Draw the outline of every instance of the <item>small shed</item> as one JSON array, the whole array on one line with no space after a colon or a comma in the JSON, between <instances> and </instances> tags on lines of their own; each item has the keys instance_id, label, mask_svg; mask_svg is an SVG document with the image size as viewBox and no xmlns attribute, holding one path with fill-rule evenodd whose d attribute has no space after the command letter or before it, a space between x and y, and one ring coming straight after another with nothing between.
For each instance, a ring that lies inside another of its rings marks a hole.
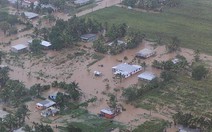
<instances>
[{"instance_id":1,"label":"small shed","mask_svg":"<svg viewBox=\"0 0 212 132\"><path fill-rule=\"evenodd\" d=\"M52 44L50 42L42 40L41 43L41 45L47 48L51 46Z\"/></svg>"},{"instance_id":2,"label":"small shed","mask_svg":"<svg viewBox=\"0 0 212 132\"><path fill-rule=\"evenodd\" d=\"M90 3L91 0L75 0L74 3L76 5L82 6L83 5Z\"/></svg>"},{"instance_id":3,"label":"small shed","mask_svg":"<svg viewBox=\"0 0 212 132\"><path fill-rule=\"evenodd\" d=\"M44 48L48 48L51 47L52 44L50 42L43 40L42 39L40 45L44 47ZM32 41L34 40L30 40L29 39L28 44L32 44Z\"/></svg>"},{"instance_id":4,"label":"small shed","mask_svg":"<svg viewBox=\"0 0 212 132\"><path fill-rule=\"evenodd\" d=\"M107 118L110 119L114 118L115 116L115 111L114 110L109 108L104 108L106 109L102 109L100 112L102 116Z\"/></svg>"},{"instance_id":5,"label":"small shed","mask_svg":"<svg viewBox=\"0 0 212 132\"><path fill-rule=\"evenodd\" d=\"M11 47L11 51L16 53L21 52L23 52L27 50L27 46L26 46L22 44L19 44Z\"/></svg>"},{"instance_id":6,"label":"small shed","mask_svg":"<svg viewBox=\"0 0 212 132\"><path fill-rule=\"evenodd\" d=\"M8 112L1 110L0 111L0 118L5 118L7 114L8 116L9 113Z\"/></svg>"},{"instance_id":7,"label":"small shed","mask_svg":"<svg viewBox=\"0 0 212 132\"><path fill-rule=\"evenodd\" d=\"M157 53L153 50L145 48L146 49L140 50L140 51L136 53L136 57L144 58L145 59L150 57L156 54Z\"/></svg>"},{"instance_id":8,"label":"small shed","mask_svg":"<svg viewBox=\"0 0 212 132\"><path fill-rule=\"evenodd\" d=\"M27 19L33 19L38 17L39 15L35 13L31 12L25 12L23 13L24 15Z\"/></svg>"},{"instance_id":9,"label":"small shed","mask_svg":"<svg viewBox=\"0 0 212 132\"><path fill-rule=\"evenodd\" d=\"M150 72L146 72L148 71L144 72L138 75L138 78L142 80L145 80L150 81L154 79L155 77L156 79L156 75Z\"/></svg>"},{"instance_id":10,"label":"small shed","mask_svg":"<svg viewBox=\"0 0 212 132\"><path fill-rule=\"evenodd\" d=\"M40 110L48 108L56 104L55 102L47 99L38 103L36 103L36 108Z\"/></svg>"},{"instance_id":11,"label":"small shed","mask_svg":"<svg viewBox=\"0 0 212 132\"><path fill-rule=\"evenodd\" d=\"M80 37L83 42L90 42L96 40L97 37L96 34L85 34Z\"/></svg>"},{"instance_id":12,"label":"small shed","mask_svg":"<svg viewBox=\"0 0 212 132\"><path fill-rule=\"evenodd\" d=\"M177 58L176 58L172 60L171 60L173 64L176 64L180 62L181 61Z\"/></svg>"},{"instance_id":13,"label":"small shed","mask_svg":"<svg viewBox=\"0 0 212 132\"><path fill-rule=\"evenodd\" d=\"M53 116L59 112L59 109L58 109L54 107L50 107L46 109L41 112L41 116L45 117L53 115L51 116Z\"/></svg>"}]
</instances>

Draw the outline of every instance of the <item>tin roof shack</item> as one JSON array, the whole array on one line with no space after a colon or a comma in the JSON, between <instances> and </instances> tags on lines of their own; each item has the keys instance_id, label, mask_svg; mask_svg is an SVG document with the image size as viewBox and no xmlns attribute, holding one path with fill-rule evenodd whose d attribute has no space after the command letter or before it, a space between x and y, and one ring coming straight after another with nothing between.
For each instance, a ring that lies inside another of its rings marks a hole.
<instances>
[{"instance_id":1,"label":"tin roof shack","mask_svg":"<svg viewBox=\"0 0 212 132\"><path fill-rule=\"evenodd\" d=\"M109 108L104 108L106 109L102 109L100 112L101 116L105 117L106 118L111 119L115 117L115 111L114 110Z\"/></svg>"},{"instance_id":2,"label":"tin roof shack","mask_svg":"<svg viewBox=\"0 0 212 132\"><path fill-rule=\"evenodd\" d=\"M47 99L45 100L40 102L36 104L36 108L40 110L42 110L50 107L56 104L55 102Z\"/></svg>"},{"instance_id":3,"label":"tin roof shack","mask_svg":"<svg viewBox=\"0 0 212 132\"><path fill-rule=\"evenodd\" d=\"M0 118L2 118L2 119L6 117L6 115L10 114L9 113L5 111L1 110L0 111Z\"/></svg>"},{"instance_id":4,"label":"tin roof shack","mask_svg":"<svg viewBox=\"0 0 212 132\"><path fill-rule=\"evenodd\" d=\"M53 116L58 113L59 113L59 109L58 109L54 107L50 107L46 109L41 112L41 116L45 117L53 115L51 116Z\"/></svg>"},{"instance_id":5,"label":"tin roof shack","mask_svg":"<svg viewBox=\"0 0 212 132\"><path fill-rule=\"evenodd\" d=\"M153 50L151 50L146 48L141 50L137 53L136 52L136 57L139 57L145 59L155 55L157 53Z\"/></svg>"},{"instance_id":6,"label":"tin roof shack","mask_svg":"<svg viewBox=\"0 0 212 132\"><path fill-rule=\"evenodd\" d=\"M74 3L75 5L80 6L85 5L91 2L91 0L75 0Z\"/></svg>"},{"instance_id":7,"label":"tin roof shack","mask_svg":"<svg viewBox=\"0 0 212 132\"><path fill-rule=\"evenodd\" d=\"M31 12L25 12L23 13L26 18L29 19L34 19L38 17L39 15L35 13Z\"/></svg>"},{"instance_id":8,"label":"tin roof shack","mask_svg":"<svg viewBox=\"0 0 212 132\"><path fill-rule=\"evenodd\" d=\"M40 44L43 48L44 49L49 49L50 48L52 44L50 42L43 40L42 39ZM31 44L32 44L32 41L34 40L29 40L28 43Z\"/></svg>"},{"instance_id":9,"label":"tin roof shack","mask_svg":"<svg viewBox=\"0 0 212 132\"><path fill-rule=\"evenodd\" d=\"M85 34L80 37L83 42L91 42L95 40L96 40L97 36L96 34Z\"/></svg>"},{"instance_id":10,"label":"tin roof shack","mask_svg":"<svg viewBox=\"0 0 212 132\"><path fill-rule=\"evenodd\" d=\"M138 65L131 65L124 63L122 63L116 66L112 67L112 70L115 75L120 74L125 78L127 78L136 73L142 70L142 67Z\"/></svg>"},{"instance_id":11,"label":"tin roof shack","mask_svg":"<svg viewBox=\"0 0 212 132\"><path fill-rule=\"evenodd\" d=\"M19 45L12 46L11 49L12 52L18 53L27 51L27 46L26 46L22 44L17 44Z\"/></svg>"},{"instance_id":12,"label":"tin roof shack","mask_svg":"<svg viewBox=\"0 0 212 132\"><path fill-rule=\"evenodd\" d=\"M138 78L141 80L150 81L154 79L155 77L156 79L156 75L150 72L146 72L148 71L144 72L138 75Z\"/></svg>"}]
</instances>

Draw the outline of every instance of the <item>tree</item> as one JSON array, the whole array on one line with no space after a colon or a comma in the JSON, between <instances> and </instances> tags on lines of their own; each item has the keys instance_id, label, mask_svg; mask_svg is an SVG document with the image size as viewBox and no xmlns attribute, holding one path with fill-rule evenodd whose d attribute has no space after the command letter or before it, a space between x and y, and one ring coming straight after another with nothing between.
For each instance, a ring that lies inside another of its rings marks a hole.
<instances>
[{"instance_id":1,"label":"tree","mask_svg":"<svg viewBox=\"0 0 212 132\"><path fill-rule=\"evenodd\" d=\"M105 45L104 44L103 36L101 37L97 40L93 42L93 47L96 52L105 53L108 51L108 47Z\"/></svg>"},{"instance_id":2,"label":"tree","mask_svg":"<svg viewBox=\"0 0 212 132\"><path fill-rule=\"evenodd\" d=\"M204 65L200 64L201 65L194 66L192 69L192 78L194 78L196 80L202 80L202 78L205 78L208 73L208 71L205 67Z\"/></svg>"},{"instance_id":3,"label":"tree","mask_svg":"<svg viewBox=\"0 0 212 132\"><path fill-rule=\"evenodd\" d=\"M163 80L165 82L169 82L169 81L174 79L176 75L171 71L165 71L161 72L160 76Z\"/></svg>"},{"instance_id":4,"label":"tree","mask_svg":"<svg viewBox=\"0 0 212 132\"><path fill-rule=\"evenodd\" d=\"M23 104L19 106L15 114L15 115L17 118L18 122L18 126L22 126L23 124L24 122L25 124L25 118L27 117L29 120L29 115L31 115L27 112L29 112L28 106L24 104Z\"/></svg>"},{"instance_id":5,"label":"tree","mask_svg":"<svg viewBox=\"0 0 212 132\"><path fill-rule=\"evenodd\" d=\"M34 132L53 132L53 130L50 125L44 125L41 123L42 124L36 123L34 125L34 130L35 128Z\"/></svg>"},{"instance_id":6,"label":"tree","mask_svg":"<svg viewBox=\"0 0 212 132\"><path fill-rule=\"evenodd\" d=\"M171 44L166 45L166 47L168 51L168 52L172 53L171 52L179 51L180 49L180 39L179 41L178 37L174 36L176 37L172 37L171 40L172 40Z\"/></svg>"},{"instance_id":7,"label":"tree","mask_svg":"<svg viewBox=\"0 0 212 132\"><path fill-rule=\"evenodd\" d=\"M3 30L3 31L5 35L10 28L10 26L8 22L4 21L0 23L0 29Z\"/></svg>"},{"instance_id":8,"label":"tree","mask_svg":"<svg viewBox=\"0 0 212 132\"><path fill-rule=\"evenodd\" d=\"M30 45L30 47L29 47L32 52L38 54L36 53L40 53L41 52L41 48L42 48L40 44L41 44L41 40L35 39L34 39Z\"/></svg>"},{"instance_id":9,"label":"tree","mask_svg":"<svg viewBox=\"0 0 212 132\"><path fill-rule=\"evenodd\" d=\"M16 129L17 125L17 120L15 116L11 114L9 114L5 116L4 121L3 119L4 124L9 131L13 131L15 127Z\"/></svg>"},{"instance_id":10,"label":"tree","mask_svg":"<svg viewBox=\"0 0 212 132\"><path fill-rule=\"evenodd\" d=\"M138 95L138 89L135 87L133 86L125 89L123 89L122 94L122 95L127 101L131 102L137 100L135 99L139 99L138 98L139 93Z\"/></svg>"},{"instance_id":11,"label":"tree","mask_svg":"<svg viewBox=\"0 0 212 132\"><path fill-rule=\"evenodd\" d=\"M71 124L68 124L67 128L66 126L66 131L69 132L81 132L83 131L79 128Z\"/></svg>"},{"instance_id":12,"label":"tree","mask_svg":"<svg viewBox=\"0 0 212 132\"><path fill-rule=\"evenodd\" d=\"M194 58L196 62L200 61L200 50L198 49L194 51Z\"/></svg>"}]
</instances>

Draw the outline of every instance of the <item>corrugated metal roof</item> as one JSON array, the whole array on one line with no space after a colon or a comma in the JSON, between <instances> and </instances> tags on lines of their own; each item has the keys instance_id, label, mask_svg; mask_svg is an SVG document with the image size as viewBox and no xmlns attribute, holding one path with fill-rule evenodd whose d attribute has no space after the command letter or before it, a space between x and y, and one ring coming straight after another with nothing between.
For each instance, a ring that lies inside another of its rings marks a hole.
<instances>
[{"instance_id":1,"label":"corrugated metal roof","mask_svg":"<svg viewBox=\"0 0 212 132\"><path fill-rule=\"evenodd\" d=\"M138 75L138 78L143 79L150 81L154 79L155 77L156 79L156 75L150 72L146 72L148 71L144 72Z\"/></svg>"},{"instance_id":2,"label":"corrugated metal roof","mask_svg":"<svg viewBox=\"0 0 212 132\"><path fill-rule=\"evenodd\" d=\"M19 44L11 47L17 50L21 50L26 48L28 47L22 44Z\"/></svg>"},{"instance_id":3,"label":"corrugated metal roof","mask_svg":"<svg viewBox=\"0 0 212 132\"><path fill-rule=\"evenodd\" d=\"M131 73L135 71L140 68L143 68L141 66L137 65L130 65L126 63L122 63L120 64L111 68L116 69L116 72L119 73L126 75Z\"/></svg>"}]
</instances>

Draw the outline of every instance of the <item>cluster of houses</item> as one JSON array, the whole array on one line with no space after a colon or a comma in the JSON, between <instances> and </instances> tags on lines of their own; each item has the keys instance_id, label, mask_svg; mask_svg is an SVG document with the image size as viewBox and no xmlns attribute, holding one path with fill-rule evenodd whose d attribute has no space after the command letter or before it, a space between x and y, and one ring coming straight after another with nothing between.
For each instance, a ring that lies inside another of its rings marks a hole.
<instances>
[{"instance_id":1,"label":"cluster of houses","mask_svg":"<svg viewBox=\"0 0 212 132\"><path fill-rule=\"evenodd\" d=\"M36 108L39 110L41 110L41 116L46 117L50 116L54 116L55 114L59 113L60 110L54 106L57 105L55 104L57 103L49 99L45 99L47 100L44 100L40 102L36 103Z\"/></svg>"},{"instance_id":2,"label":"cluster of houses","mask_svg":"<svg viewBox=\"0 0 212 132\"><path fill-rule=\"evenodd\" d=\"M19 44L12 46L11 47L11 51L15 53L20 53L25 52L29 50L29 45L32 44L32 40L30 40L29 39L28 44ZM50 48L52 44L50 42L43 40L42 40L40 44L43 48L44 49L49 49Z\"/></svg>"}]
</instances>

